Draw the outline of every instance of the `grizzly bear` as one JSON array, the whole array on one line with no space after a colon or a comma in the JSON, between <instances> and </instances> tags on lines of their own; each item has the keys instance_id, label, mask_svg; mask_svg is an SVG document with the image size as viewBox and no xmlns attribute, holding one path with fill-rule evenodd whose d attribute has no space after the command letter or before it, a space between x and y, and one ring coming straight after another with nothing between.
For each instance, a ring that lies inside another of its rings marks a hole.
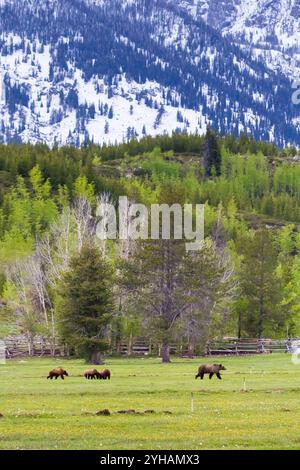
<instances>
[{"instance_id":1,"label":"grizzly bear","mask_svg":"<svg viewBox=\"0 0 300 470\"><path fill-rule=\"evenodd\" d=\"M196 380L199 376L202 380L203 379L205 374L209 374L209 379L211 379L215 373L217 377L217 378L221 380L222 378L220 374L221 369L222 370L226 370L226 368L221 364L216 364L210 365L206 364L206 365L199 366L198 373L195 377Z\"/></svg>"},{"instance_id":2,"label":"grizzly bear","mask_svg":"<svg viewBox=\"0 0 300 470\"><path fill-rule=\"evenodd\" d=\"M47 379L51 378L50 379L52 380L53 378L58 379L56 378L61 377L62 380L64 380L64 376L68 376L68 375L67 371L60 367L61 368L57 368L50 371L48 376Z\"/></svg>"},{"instance_id":3,"label":"grizzly bear","mask_svg":"<svg viewBox=\"0 0 300 470\"><path fill-rule=\"evenodd\" d=\"M84 372L84 377L89 380L99 379L101 374L95 369L91 369Z\"/></svg>"},{"instance_id":4,"label":"grizzly bear","mask_svg":"<svg viewBox=\"0 0 300 470\"><path fill-rule=\"evenodd\" d=\"M101 373L100 371L99 377L97 377L98 379L103 380L108 380L106 379L110 380L111 376L111 374L109 370L108 369L104 369Z\"/></svg>"}]
</instances>

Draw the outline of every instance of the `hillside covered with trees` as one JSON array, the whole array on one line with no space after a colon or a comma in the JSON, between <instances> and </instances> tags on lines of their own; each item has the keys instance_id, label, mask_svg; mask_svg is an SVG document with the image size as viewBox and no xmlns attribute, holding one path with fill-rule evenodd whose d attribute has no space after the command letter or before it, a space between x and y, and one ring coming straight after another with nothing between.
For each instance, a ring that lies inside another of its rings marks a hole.
<instances>
[{"instance_id":1,"label":"hillside covered with trees","mask_svg":"<svg viewBox=\"0 0 300 470\"><path fill-rule=\"evenodd\" d=\"M80 149L68 147L50 149L43 145L12 145L0 147L0 299L0 337L25 333L30 344L38 334L47 338L54 345L64 343L69 351L96 361L95 354L102 351L119 353L121 342L127 342L129 352L134 338L143 337L161 346L163 359L168 362L171 343L185 344L192 351L202 351L207 340L227 336L276 338L300 334L300 207L300 158L294 148L278 149L273 144L258 142L243 134L239 139L231 136L219 137L209 130L206 136L180 134L135 140L116 146L87 146ZM130 201L147 205L155 203L205 204L205 242L202 250L193 254L185 252L184 240L126 241L100 241L96 235L98 201L116 203L120 195L126 195Z\"/></svg>"}]
</instances>

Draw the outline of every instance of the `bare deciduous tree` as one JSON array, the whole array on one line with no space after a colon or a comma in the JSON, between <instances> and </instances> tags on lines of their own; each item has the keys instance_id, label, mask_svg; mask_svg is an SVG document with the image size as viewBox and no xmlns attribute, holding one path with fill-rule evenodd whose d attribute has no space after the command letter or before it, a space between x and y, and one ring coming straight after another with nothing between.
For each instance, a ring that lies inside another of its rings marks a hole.
<instances>
[{"instance_id":1,"label":"bare deciduous tree","mask_svg":"<svg viewBox=\"0 0 300 470\"><path fill-rule=\"evenodd\" d=\"M79 253L83 246L85 241L95 236L96 228L96 223L95 219L92 214L92 210L91 206L89 202L86 198L80 198L76 199L72 212L74 216L76 225L77 237L77 248Z\"/></svg>"}]
</instances>

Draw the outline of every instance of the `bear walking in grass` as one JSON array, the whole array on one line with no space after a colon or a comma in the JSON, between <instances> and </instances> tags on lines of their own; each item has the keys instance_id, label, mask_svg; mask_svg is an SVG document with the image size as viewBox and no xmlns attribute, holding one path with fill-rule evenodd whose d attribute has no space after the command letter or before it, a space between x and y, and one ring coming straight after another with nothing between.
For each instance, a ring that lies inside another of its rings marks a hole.
<instances>
[{"instance_id":1,"label":"bear walking in grass","mask_svg":"<svg viewBox=\"0 0 300 470\"><path fill-rule=\"evenodd\" d=\"M56 378L61 377L62 380L64 380L64 376L68 376L68 375L67 371L62 368L57 368L50 371L48 376L47 379L51 379L52 380L53 378L58 379Z\"/></svg>"},{"instance_id":2,"label":"bear walking in grass","mask_svg":"<svg viewBox=\"0 0 300 470\"><path fill-rule=\"evenodd\" d=\"M110 380L111 376L111 374L109 370L107 369L105 369L101 372L97 371L97 369L91 369L86 371L85 370L84 376L86 379L91 380L96 380L94 379L103 380Z\"/></svg>"},{"instance_id":3,"label":"bear walking in grass","mask_svg":"<svg viewBox=\"0 0 300 470\"><path fill-rule=\"evenodd\" d=\"M101 374L95 369L91 369L84 372L84 377L89 380L93 380L102 378L100 376Z\"/></svg>"},{"instance_id":4,"label":"bear walking in grass","mask_svg":"<svg viewBox=\"0 0 300 470\"><path fill-rule=\"evenodd\" d=\"M100 377L97 377L101 380L108 380L106 379L110 380L111 376L111 374L109 370L107 369L105 369L100 373Z\"/></svg>"},{"instance_id":5,"label":"bear walking in grass","mask_svg":"<svg viewBox=\"0 0 300 470\"><path fill-rule=\"evenodd\" d=\"M210 365L206 364L206 365L199 366L198 373L195 377L196 380L199 376L202 380L203 379L205 374L209 374L209 379L211 379L215 373L217 377L217 378L221 380L222 378L220 374L221 369L222 370L226 370L226 368L221 364L216 364Z\"/></svg>"}]
</instances>

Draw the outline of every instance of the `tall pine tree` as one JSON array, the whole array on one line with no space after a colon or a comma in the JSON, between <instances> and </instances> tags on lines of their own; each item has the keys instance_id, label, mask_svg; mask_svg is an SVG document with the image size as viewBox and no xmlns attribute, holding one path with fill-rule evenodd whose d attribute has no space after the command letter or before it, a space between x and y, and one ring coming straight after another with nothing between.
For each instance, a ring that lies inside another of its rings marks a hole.
<instances>
[{"instance_id":1,"label":"tall pine tree","mask_svg":"<svg viewBox=\"0 0 300 470\"><path fill-rule=\"evenodd\" d=\"M205 138L203 146L204 164L207 177L208 176L219 176L221 173L221 153L217 137L215 133L210 129L208 129Z\"/></svg>"},{"instance_id":2,"label":"tall pine tree","mask_svg":"<svg viewBox=\"0 0 300 470\"><path fill-rule=\"evenodd\" d=\"M107 338L109 325L112 319L113 307L112 282L112 273L110 268L107 264L98 248L92 244L85 244L80 253L73 257L70 264L70 268L64 276L60 291L59 311L61 319L61 333L62 337L69 347L74 348L77 354L93 364L97 364L101 363L101 353L108 349L108 343Z\"/></svg>"},{"instance_id":3,"label":"tall pine tree","mask_svg":"<svg viewBox=\"0 0 300 470\"><path fill-rule=\"evenodd\" d=\"M244 313L240 319L242 332L249 335L260 338L273 332L284 325L285 317L284 313L280 308L282 297L282 287L280 284L280 279L276 276L277 258L278 255L271 232L267 229L259 229L254 233L252 238L243 241L242 254L243 256L241 278L241 285L245 301L244 306Z\"/></svg>"}]
</instances>

